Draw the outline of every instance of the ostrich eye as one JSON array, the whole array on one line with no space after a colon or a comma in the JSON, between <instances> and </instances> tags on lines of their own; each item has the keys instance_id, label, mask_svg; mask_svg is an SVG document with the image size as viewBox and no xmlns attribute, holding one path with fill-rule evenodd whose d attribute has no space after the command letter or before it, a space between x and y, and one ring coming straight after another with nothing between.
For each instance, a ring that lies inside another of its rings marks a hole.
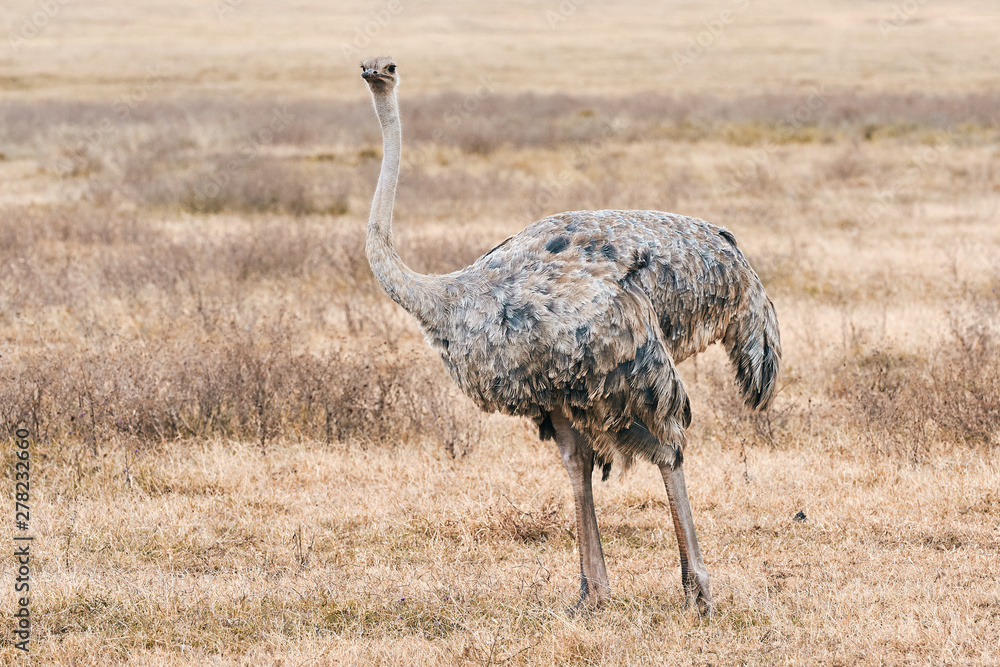
<instances>
[{"instance_id":1,"label":"ostrich eye","mask_svg":"<svg viewBox=\"0 0 1000 667\"><path fill-rule=\"evenodd\" d=\"M394 74L396 70L396 64L392 64L387 67L387 71L391 74Z\"/></svg>"}]
</instances>

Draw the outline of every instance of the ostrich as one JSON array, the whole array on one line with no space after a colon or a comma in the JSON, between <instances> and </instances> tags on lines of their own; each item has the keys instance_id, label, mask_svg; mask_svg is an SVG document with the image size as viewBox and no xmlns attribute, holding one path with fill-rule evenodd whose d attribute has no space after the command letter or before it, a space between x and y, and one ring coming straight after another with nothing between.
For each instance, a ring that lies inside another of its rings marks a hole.
<instances>
[{"instance_id":1,"label":"ostrich","mask_svg":"<svg viewBox=\"0 0 1000 667\"><path fill-rule=\"evenodd\" d=\"M765 410L775 393L781 353L778 326L772 302L729 231L698 219L657 211L609 210L564 212L536 221L463 269L444 275L422 275L405 266L394 247L391 224L401 156L401 127L397 101L398 69L391 57L375 57L361 63L383 134L384 153L367 229L366 254L375 278L391 298L416 318L428 342L440 354L455 383L484 410L524 416L537 422L541 439L555 439L573 487L581 567L580 599L570 611L598 606L611 593L593 501L592 479L595 463L606 479L613 461L627 469L636 458L658 465L668 496L680 552L682 583L687 601L705 615L713 610L708 576L697 540L682 468L685 433L691 419L689 400L674 365L719 340L727 349L746 405Z\"/></svg>"}]
</instances>

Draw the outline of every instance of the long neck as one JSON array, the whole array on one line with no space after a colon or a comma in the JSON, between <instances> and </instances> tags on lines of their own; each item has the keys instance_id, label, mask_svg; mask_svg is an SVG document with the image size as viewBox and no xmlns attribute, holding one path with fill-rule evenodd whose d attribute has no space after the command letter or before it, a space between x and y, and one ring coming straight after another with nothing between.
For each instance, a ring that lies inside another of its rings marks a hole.
<instances>
[{"instance_id":1,"label":"long neck","mask_svg":"<svg viewBox=\"0 0 1000 667\"><path fill-rule=\"evenodd\" d=\"M383 133L383 159L367 228L366 254L376 280L392 299L426 325L431 325L435 314L440 312L439 306L442 296L438 276L417 274L404 264L395 249L392 232L392 213L400 166L401 144L401 127L395 90L390 93L373 93L374 105Z\"/></svg>"}]
</instances>

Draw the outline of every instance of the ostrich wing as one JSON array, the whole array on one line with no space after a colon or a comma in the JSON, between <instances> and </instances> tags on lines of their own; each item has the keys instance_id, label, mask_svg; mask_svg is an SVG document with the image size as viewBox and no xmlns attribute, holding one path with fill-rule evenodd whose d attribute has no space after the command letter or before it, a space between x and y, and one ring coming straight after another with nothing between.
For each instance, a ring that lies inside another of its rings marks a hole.
<instances>
[{"instance_id":1,"label":"ostrich wing","mask_svg":"<svg viewBox=\"0 0 1000 667\"><path fill-rule=\"evenodd\" d=\"M484 408L543 420L546 414L556 410L566 413L575 427L590 436L596 449L607 461L617 457L625 467L637 456L658 463L671 463L684 442L683 428L690 422L690 408L650 300L619 267L603 264L559 263L529 249L512 248L510 243L455 276L450 332L429 333L460 387Z\"/></svg>"}]
</instances>

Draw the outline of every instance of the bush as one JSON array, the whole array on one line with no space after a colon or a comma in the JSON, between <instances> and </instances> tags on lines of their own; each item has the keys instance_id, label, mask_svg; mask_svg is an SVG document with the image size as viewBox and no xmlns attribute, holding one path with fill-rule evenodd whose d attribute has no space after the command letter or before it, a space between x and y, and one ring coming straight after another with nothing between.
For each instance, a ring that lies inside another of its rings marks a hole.
<instances>
[{"instance_id":1,"label":"bush","mask_svg":"<svg viewBox=\"0 0 1000 667\"><path fill-rule=\"evenodd\" d=\"M349 352L338 349L322 354L294 350L295 325L280 317L270 322L230 324L208 340L174 339L148 341L95 338L89 348L58 356L33 354L3 365L0 383L0 424L8 433L25 423L42 439L83 442L95 451L118 438L157 442L182 437L216 436L254 439L264 450L279 437L311 437L329 442L391 442L410 437L437 438L454 457L469 450L482 422L477 410L455 390L440 363L429 354L404 361L384 345L373 352Z\"/></svg>"},{"instance_id":2,"label":"bush","mask_svg":"<svg viewBox=\"0 0 1000 667\"><path fill-rule=\"evenodd\" d=\"M905 354L878 347L860 351L846 360L834 377L833 393L848 399L853 420L877 450L918 458L927 454L935 443L997 446L1000 442L1000 332L997 327L998 302L986 302L976 317L963 321L956 319L948 336L925 354Z\"/></svg>"}]
</instances>

